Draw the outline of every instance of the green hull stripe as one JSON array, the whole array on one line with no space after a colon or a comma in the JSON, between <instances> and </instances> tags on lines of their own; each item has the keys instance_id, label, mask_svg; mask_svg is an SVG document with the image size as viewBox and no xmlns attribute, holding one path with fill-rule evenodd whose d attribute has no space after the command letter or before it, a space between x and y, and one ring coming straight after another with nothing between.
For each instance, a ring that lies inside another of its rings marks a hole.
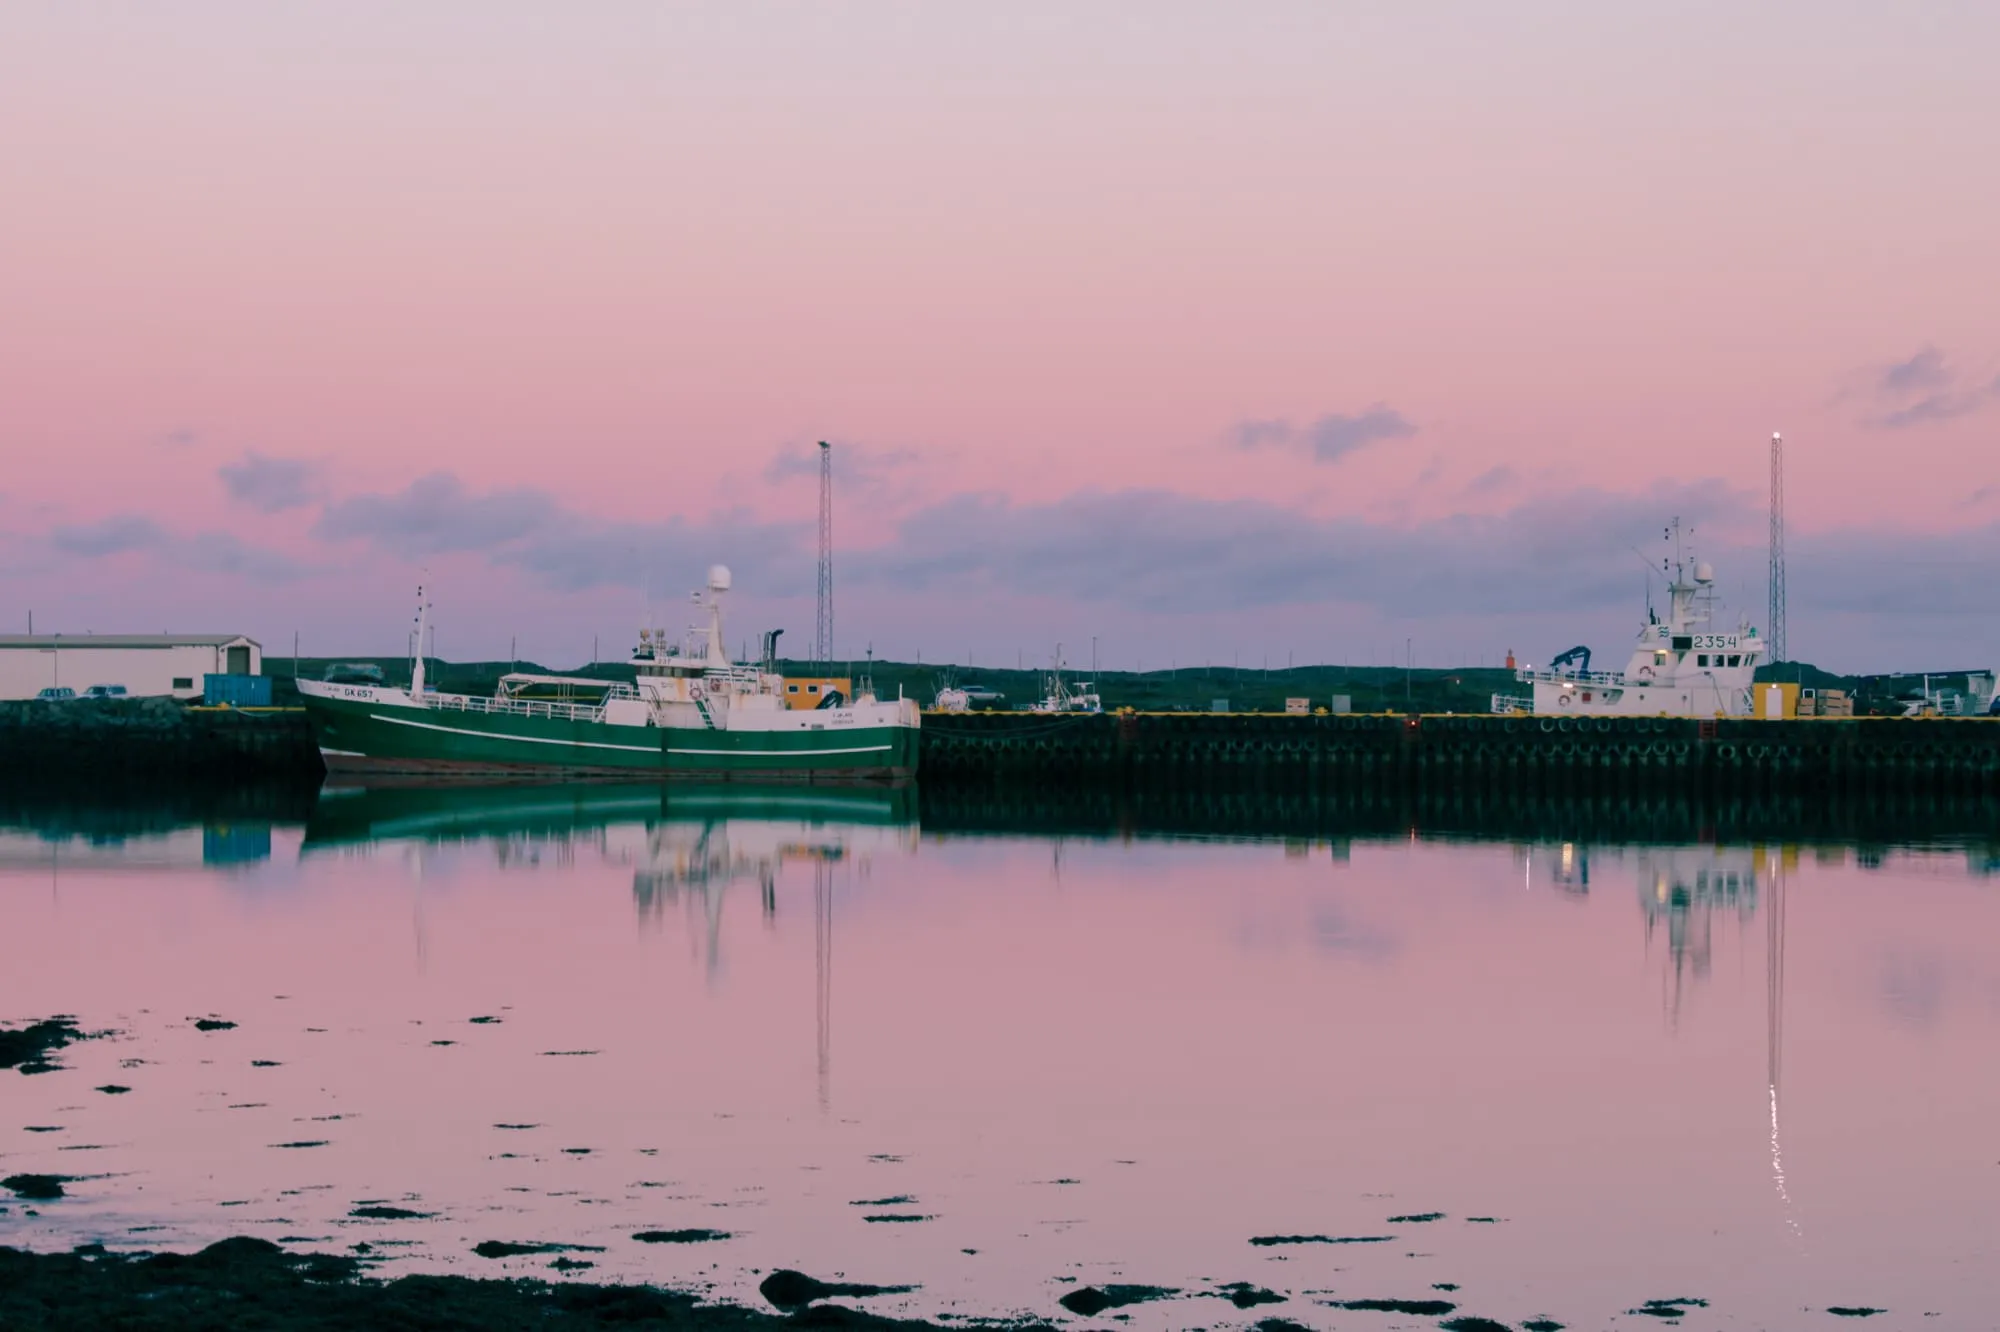
<instances>
[{"instance_id":1,"label":"green hull stripe","mask_svg":"<svg viewBox=\"0 0 2000 1332\"><path fill-rule=\"evenodd\" d=\"M505 739L511 741L560 745L568 747L615 750L652 754L659 751L659 745L641 746L621 745L509 733L500 733L445 726L370 713L370 720L426 730L485 739Z\"/></svg>"}]
</instances>

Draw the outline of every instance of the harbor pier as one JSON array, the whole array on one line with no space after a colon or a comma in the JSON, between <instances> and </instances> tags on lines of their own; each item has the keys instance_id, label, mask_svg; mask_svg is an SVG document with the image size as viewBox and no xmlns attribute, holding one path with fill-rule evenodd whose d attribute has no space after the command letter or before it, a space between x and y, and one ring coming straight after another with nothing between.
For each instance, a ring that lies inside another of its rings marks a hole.
<instances>
[{"instance_id":1,"label":"harbor pier","mask_svg":"<svg viewBox=\"0 0 2000 1332\"><path fill-rule=\"evenodd\" d=\"M1435 791L1488 789L1566 796L1676 788L1744 794L1767 791L1921 791L1967 795L2000 794L2000 721L1981 719L1796 719L1406 715L1325 716L1131 713L1061 716L986 713L926 716L920 772L928 779L955 781L985 777L1118 783L1149 787L1237 782L1272 789L1359 784Z\"/></svg>"},{"instance_id":2,"label":"harbor pier","mask_svg":"<svg viewBox=\"0 0 2000 1332\"><path fill-rule=\"evenodd\" d=\"M1341 787L1565 797L1693 791L1719 795L1924 793L2000 798L2000 719L1914 718L1720 719L1383 714L1323 716L1129 712L1063 715L986 712L925 714L919 733L919 780L935 783L1022 781L1163 790L1179 786L1278 791ZM52 777L317 781L323 768L304 714L296 709L200 708L158 699L74 704L0 703L0 767L10 779Z\"/></svg>"}]
</instances>

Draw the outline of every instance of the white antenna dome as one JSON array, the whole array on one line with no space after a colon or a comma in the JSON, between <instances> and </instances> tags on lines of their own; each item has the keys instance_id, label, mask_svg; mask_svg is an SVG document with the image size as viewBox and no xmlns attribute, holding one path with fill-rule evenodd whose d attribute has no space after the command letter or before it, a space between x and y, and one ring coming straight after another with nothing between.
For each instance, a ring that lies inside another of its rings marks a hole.
<instances>
[{"instance_id":1,"label":"white antenna dome","mask_svg":"<svg viewBox=\"0 0 2000 1332\"><path fill-rule=\"evenodd\" d=\"M1712 565L1704 562L1696 564L1695 571L1695 579L1698 584L1711 584L1714 580L1714 571Z\"/></svg>"},{"instance_id":2,"label":"white antenna dome","mask_svg":"<svg viewBox=\"0 0 2000 1332\"><path fill-rule=\"evenodd\" d=\"M731 573L727 566L718 564L710 567L708 574L708 586L710 590L720 592L729 590L731 586Z\"/></svg>"}]
</instances>

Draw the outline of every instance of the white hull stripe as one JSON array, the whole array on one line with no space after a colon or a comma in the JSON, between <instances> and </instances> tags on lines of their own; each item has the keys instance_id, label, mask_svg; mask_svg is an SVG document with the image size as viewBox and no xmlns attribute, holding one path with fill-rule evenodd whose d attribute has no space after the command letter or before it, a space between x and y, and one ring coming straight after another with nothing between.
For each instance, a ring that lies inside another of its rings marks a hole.
<instances>
[{"instance_id":1,"label":"white hull stripe","mask_svg":"<svg viewBox=\"0 0 2000 1332\"><path fill-rule=\"evenodd\" d=\"M722 749L679 747L672 748L669 752L677 756L701 756L724 757L746 756L759 757L799 757L804 758L822 756L884 752L892 749L890 744L859 747L767 750Z\"/></svg>"},{"instance_id":2,"label":"white hull stripe","mask_svg":"<svg viewBox=\"0 0 2000 1332\"><path fill-rule=\"evenodd\" d=\"M636 746L497 733L464 728L450 727L370 713L370 720L483 739L539 743L581 748L604 749L644 753L660 753L662 746ZM673 754L724 757L804 757L884 752L894 748L889 744L856 747L765 750L694 748L672 748ZM327 753L344 752L322 750Z\"/></svg>"}]
</instances>

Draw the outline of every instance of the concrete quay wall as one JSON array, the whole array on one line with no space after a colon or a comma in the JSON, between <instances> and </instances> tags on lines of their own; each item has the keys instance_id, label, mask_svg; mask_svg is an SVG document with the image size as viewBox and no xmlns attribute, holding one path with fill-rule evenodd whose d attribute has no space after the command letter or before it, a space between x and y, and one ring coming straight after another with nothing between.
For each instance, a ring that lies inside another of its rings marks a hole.
<instances>
[{"instance_id":1,"label":"concrete quay wall","mask_svg":"<svg viewBox=\"0 0 2000 1332\"><path fill-rule=\"evenodd\" d=\"M120 781L124 780L316 778L323 768L303 713L297 710L239 710L190 707L170 698L0 702L0 780Z\"/></svg>"},{"instance_id":2,"label":"concrete quay wall","mask_svg":"<svg viewBox=\"0 0 2000 1332\"><path fill-rule=\"evenodd\" d=\"M1570 795L1660 787L1696 787L1715 790L1921 790L1976 795L2000 792L2000 721L1941 719L1804 719L1794 720L1362 715L1115 714L1056 716L988 713L926 716L921 773L930 778L1098 779L1154 786L1236 779L1277 789L1333 783L1383 784L1421 790L1485 788Z\"/></svg>"},{"instance_id":3,"label":"concrete quay wall","mask_svg":"<svg viewBox=\"0 0 2000 1332\"><path fill-rule=\"evenodd\" d=\"M1582 796L1674 790L1753 795L1767 792L1926 793L2000 797L2000 720L1904 719L1699 720L1672 718L1589 719L1431 715L1309 716L1175 713L1054 716L978 712L924 716L919 777L934 781L1096 782L1138 788L1215 785L1273 791L1359 785L1416 791ZM317 780L322 765L302 711L192 708L164 699L64 703L0 703L0 777L161 778L175 777Z\"/></svg>"}]
</instances>

